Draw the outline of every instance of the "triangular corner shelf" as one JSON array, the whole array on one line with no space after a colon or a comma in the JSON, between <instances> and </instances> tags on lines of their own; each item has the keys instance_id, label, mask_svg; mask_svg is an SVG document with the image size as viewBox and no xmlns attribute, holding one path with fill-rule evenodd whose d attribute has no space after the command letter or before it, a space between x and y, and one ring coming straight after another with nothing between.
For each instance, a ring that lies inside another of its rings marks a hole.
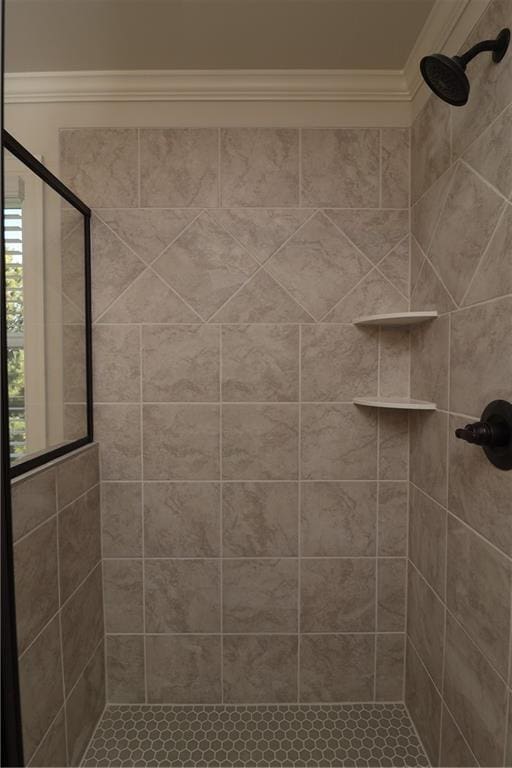
<instances>
[{"instance_id":1,"label":"triangular corner shelf","mask_svg":"<svg viewBox=\"0 0 512 768\"><path fill-rule=\"evenodd\" d=\"M353 321L353 325L361 325L389 327L400 327L416 325L432 320L438 317L438 312L434 310L427 311L405 312L360 316Z\"/></svg>"},{"instance_id":2,"label":"triangular corner shelf","mask_svg":"<svg viewBox=\"0 0 512 768\"><path fill-rule=\"evenodd\" d=\"M356 405L375 408L382 408L404 410L422 410L429 411L436 410L436 404L432 402L407 398L394 398L372 397L353 398L353 403Z\"/></svg>"}]
</instances>

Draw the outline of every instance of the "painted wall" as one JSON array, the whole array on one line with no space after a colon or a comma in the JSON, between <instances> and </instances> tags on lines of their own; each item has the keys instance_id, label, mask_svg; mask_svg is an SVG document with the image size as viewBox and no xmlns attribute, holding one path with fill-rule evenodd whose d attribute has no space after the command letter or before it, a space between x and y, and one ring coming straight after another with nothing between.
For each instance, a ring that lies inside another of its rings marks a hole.
<instances>
[{"instance_id":1,"label":"painted wall","mask_svg":"<svg viewBox=\"0 0 512 768\"><path fill-rule=\"evenodd\" d=\"M408 447L407 416L356 408L351 402L354 395L408 393L408 337L353 327L357 314L407 308L409 279L409 131L405 129L310 130L286 129L76 129L61 131L61 176L95 211L93 269L96 436L100 444L107 655L108 700L120 702L205 702L401 700L403 695Z\"/></svg>"},{"instance_id":2,"label":"painted wall","mask_svg":"<svg viewBox=\"0 0 512 768\"><path fill-rule=\"evenodd\" d=\"M104 630L103 615L99 470L97 445L93 445L15 481L12 488L16 600L22 716L25 759L27 765L50 766L78 765L105 704Z\"/></svg>"},{"instance_id":3,"label":"painted wall","mask_svg":"<svg viewBox=\"0 0 512 768\"><path fill-rule=\"evenodd\" d=\"M408 607L408 641L406 701L434 765L512 765L512 709L510 705L510 620L512 564L512 472L503 472L490 465L481 450L455 439L455 427L478 419L489 400L512 397L512 57L510 53L498 67L482 56L468 67L472 93L467 107L453 109L432 98L412 127L412 308L436 307L441 314L440 320L412 334L411 385L413 396L437 400L438 412L417 417L411 425L411 487ZM495 0L466 42L468 46L512 25L511 0Z\"/></svg>"}]
</instances>

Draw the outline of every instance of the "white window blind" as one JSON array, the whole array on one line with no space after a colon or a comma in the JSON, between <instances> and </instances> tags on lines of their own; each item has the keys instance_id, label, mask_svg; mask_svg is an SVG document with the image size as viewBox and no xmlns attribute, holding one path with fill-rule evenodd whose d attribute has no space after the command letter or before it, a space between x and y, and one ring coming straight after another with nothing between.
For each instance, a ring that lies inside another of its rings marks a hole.
<instances>
[{"instance_id":1,"label":"white window blind","mask_svg":"<svg viewBox=\"0 0 512 768\"><path fill-rule=\"evenodd\" d=\"M6 299L9 395L9 415L11 454L12 460L26 451L25 365L24 334L23 214L23 181L17 177L15 185L6 177L6 194L4 204L4 224L6 275Z\"/></svg>"}]
</instances>

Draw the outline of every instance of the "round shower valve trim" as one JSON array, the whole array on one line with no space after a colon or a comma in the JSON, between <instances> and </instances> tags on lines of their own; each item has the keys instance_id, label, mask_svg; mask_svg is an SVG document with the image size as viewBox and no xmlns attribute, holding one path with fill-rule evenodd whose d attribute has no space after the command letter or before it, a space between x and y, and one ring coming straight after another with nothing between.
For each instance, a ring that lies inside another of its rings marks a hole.
<instances>
[{"instance_id":1,"label":"round shower valve trim","mask_svg":"<svg viewBox=\"0 0 512 768\"><path fill-rule=\"evenodd\" d=\"M456 429L455 433L456 437L465 441L482 447L489 461L495 466L504 470L512 469L512 404L503 400L494 400L486 406L481 416L481 420Z\"/></svg>"}]
</instances>

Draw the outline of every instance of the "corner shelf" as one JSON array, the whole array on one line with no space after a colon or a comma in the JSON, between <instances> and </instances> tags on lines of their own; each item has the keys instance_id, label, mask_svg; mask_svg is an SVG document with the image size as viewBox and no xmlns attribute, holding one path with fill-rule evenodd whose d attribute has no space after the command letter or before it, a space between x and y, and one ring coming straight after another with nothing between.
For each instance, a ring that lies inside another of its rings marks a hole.
<instances>
[{"instance_id":1,"label":"corner shelf","mask_svg":"<svg viewBox=\"0 0 512 768\"><path fill-rule=\"evenodd\" d=\"M438 317L438 312L434 310L428 311L406 312L382 314L363 316L357 318L353 321L353 325L394 327L415 325L429 321Z\"/></svg>"},{"instance_id":2,"label":"corner shelf","mask_svg":"<svg viewBox=\"0 0 512 768\"><path fill-rule=\"evenodd\" d=\"M405 410L422 410L429 411L436 410L436 404L432 402L407 398L363 397L365 398L354 398L352 402L356 405L375 408L383 408Z\"/></svg>"}]
</instances>

